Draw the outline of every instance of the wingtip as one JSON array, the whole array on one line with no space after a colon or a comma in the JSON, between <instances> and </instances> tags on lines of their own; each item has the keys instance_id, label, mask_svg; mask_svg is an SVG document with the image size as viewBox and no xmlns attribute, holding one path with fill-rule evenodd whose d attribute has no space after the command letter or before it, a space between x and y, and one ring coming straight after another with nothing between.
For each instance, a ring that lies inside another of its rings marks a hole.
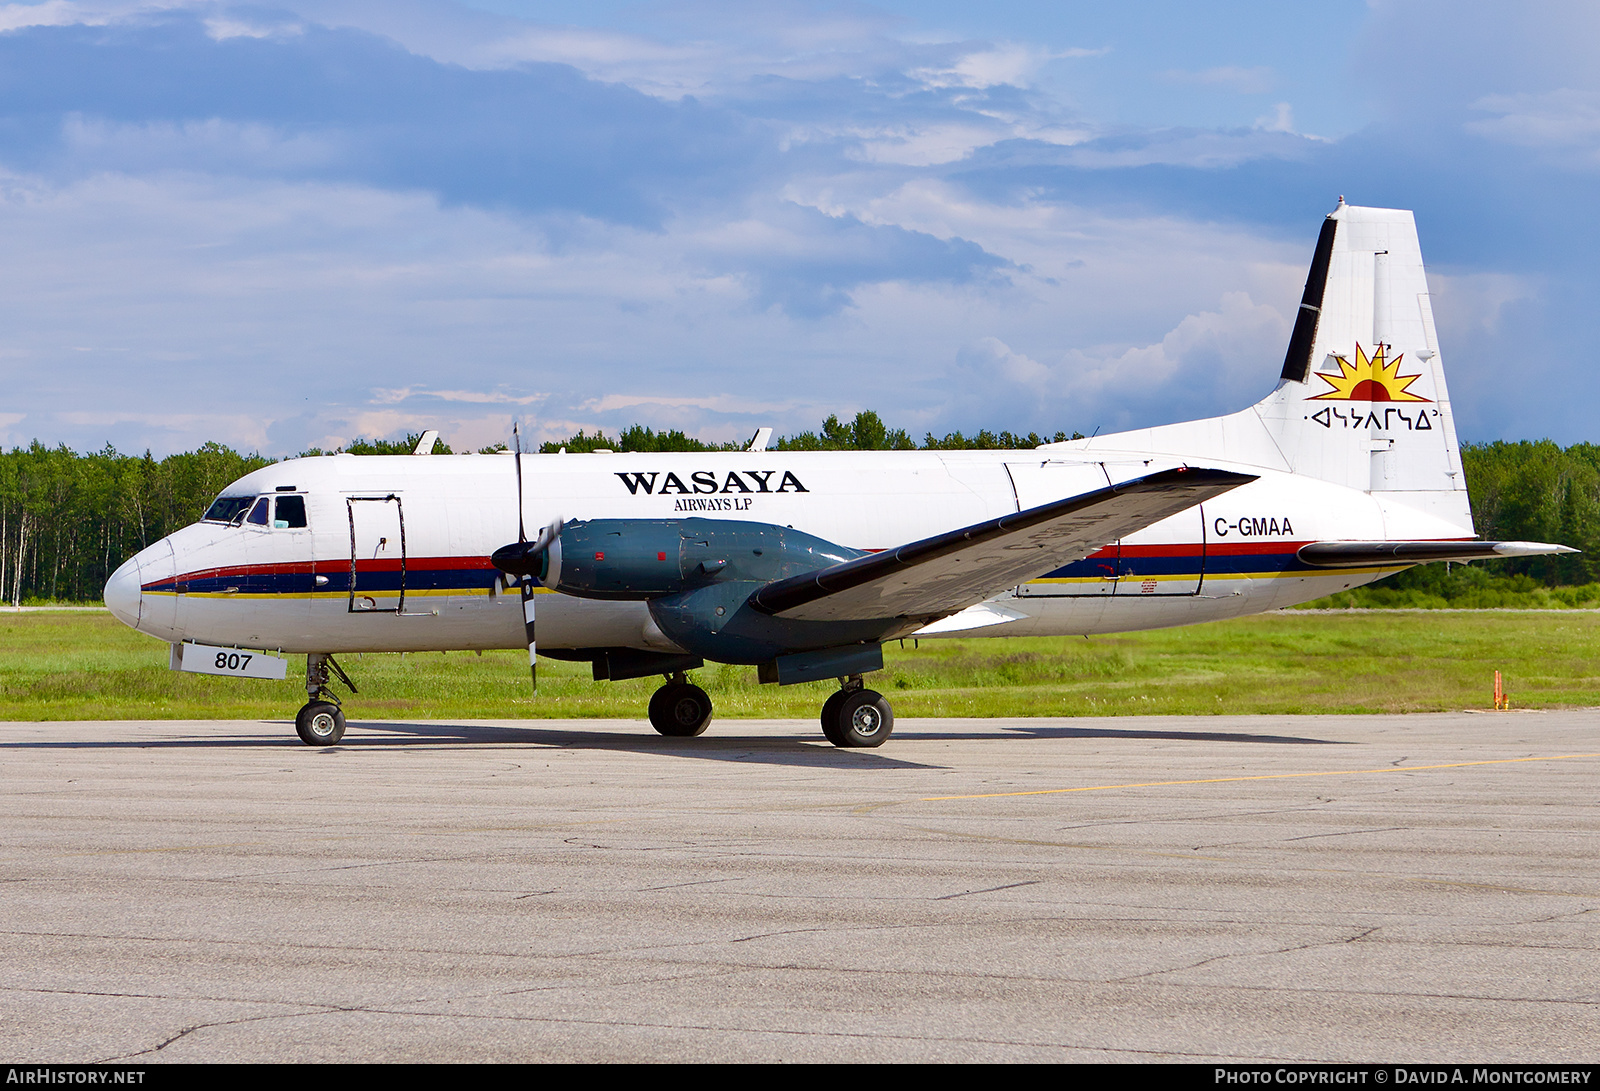
<instances>
[{"instance_id":1,"label":"wingtip","mask_svg":"<svg viewBox=\"0 0 1600 1091\"><path fill-rule=\"evenodd\" d=\"M1258 475L1202 466L1183 465L1178 467L1157 471L1114 487L1120 489L1135 484L1158 487L1176 483L1238 487L1260 479Z\"/></svg>"},{"instance_id":2,"label":"wingtip","mask_svg":"<svg viewBox=\"0 0 1600 1091\"><path fill-rule=\"evenodd\" d=\"M1574 547L1558 544L1533 542L1512 541L1495 543L1493 549L1497 555L1507 557L1521 557L1577 553L1582 552Z\"/></svg>"}]
</instances>

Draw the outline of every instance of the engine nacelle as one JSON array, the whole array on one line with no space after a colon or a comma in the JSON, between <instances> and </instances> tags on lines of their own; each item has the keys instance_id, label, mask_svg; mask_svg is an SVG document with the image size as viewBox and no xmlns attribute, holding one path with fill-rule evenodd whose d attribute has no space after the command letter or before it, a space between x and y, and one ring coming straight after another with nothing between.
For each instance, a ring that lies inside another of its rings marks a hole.
<instances>
[{"instance_id":1,"label":"engine nacelle","mask_svg":"<svg viewBox=\"0 0 1600 1091\"><path fill-rule=\"evenodd\" d=\"M600 519L568 523L544 556L536 574L543 585L581 598L645 600L724 582L757 584L828 567L865 554L786 527L756 522L691 518L678 520Z\"/></svg>"}]
</instances>

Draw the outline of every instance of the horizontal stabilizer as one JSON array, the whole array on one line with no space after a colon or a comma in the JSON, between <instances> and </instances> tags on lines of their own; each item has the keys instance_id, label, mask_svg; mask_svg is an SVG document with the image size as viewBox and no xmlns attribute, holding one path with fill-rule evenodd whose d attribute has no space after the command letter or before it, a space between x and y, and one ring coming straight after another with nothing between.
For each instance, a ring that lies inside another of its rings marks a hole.
<instances>
[{"instance_id":1,"label":"horizontal stabilizer","mask_svg":"<svg viewBox=\"0 0 1600 1091\"><path fill-rule=\"evenodd\" d=\"M1395 563L1414 564L1441 561L1465 561L1506 557L1522 557L1579 552L1574 548L1556 544L1527 542L1453 541L1413 541L1325 542L1310 543L1299 549L1298 556L1304 563L1319 567L1360 567Z\"/></svg>"},{"instance_id":2,"label":"horizontal stabilizer","mask_svg":"<svg viewBox=\"0 0 1600 1091\"><path fill-rule=\"evenodd\" d=\"M1254 480L1255 476L1213 469L1184 467L1155 472L1117 485L1049 503L815 571L771 582L750 596L749 605L761 612L790 619L828 621L907 617L931 620L953 614L1057 567L1085 557L1106 544Z\"/></svg>"}]
</instances>

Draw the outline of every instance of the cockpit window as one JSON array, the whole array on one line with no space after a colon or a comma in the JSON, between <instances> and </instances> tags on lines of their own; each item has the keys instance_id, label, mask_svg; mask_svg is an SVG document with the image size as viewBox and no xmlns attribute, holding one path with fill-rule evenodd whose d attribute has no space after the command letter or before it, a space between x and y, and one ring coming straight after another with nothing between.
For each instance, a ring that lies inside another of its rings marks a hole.
<instances>
[{"instance_id":1,"label":"cockpit window","mask_svg":"<svg viewBox=\"0 0 1600 1091\"><path fill-rule=\"evenodd\" d=\"M279 495L275 496L219 496L201 517L203 521L238 526L247 522L252 525L282 529L307 527L307 514L304 495Z\"/></svg>"},{"instance_id":2,"label":"cockpit window","mask_svg":"<svg viewBox=\"0 0 1600 1091\"><path fill-rule=\"evenodd\" d=\"M202 521L233 524L251 505L255 500L255 496L232 496L224 495L218 497L202 516Z\"/></svg>"},{"instance_id":3,"label":"cockpit window","mask_svg":"<svg viewBox=\"0 0 1600 1091\"><path fill-rule=\"evenodd\" d=\"M275 518L273 524L274 528L305 528L307 524L306 518L305 497L297 495L277 496Z\"/></svg>"}]
</instances>

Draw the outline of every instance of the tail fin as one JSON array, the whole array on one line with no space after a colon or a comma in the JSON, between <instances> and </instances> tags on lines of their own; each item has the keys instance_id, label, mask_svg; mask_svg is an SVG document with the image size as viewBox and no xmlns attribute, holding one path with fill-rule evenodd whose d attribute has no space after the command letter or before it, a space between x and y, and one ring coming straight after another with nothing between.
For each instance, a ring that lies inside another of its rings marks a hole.
<instances>
[{"instance_id":1,"label":"tail fin","mask_svg":"<svg viewBox=\"0 0 1600 1091\"><path fill-rule=\"evenodd\" d=\"M1322 227L1277 389L1246 413L1258 416L1291 471L1378 494L1446 520L1471 534L1472 523L1456 435L1414 219L1410 211L1348 206L1342 201Z\"/></svg>"},{"instance_id":2,"label":"tail fin","mask_svg":"<svg viewBox=\"0 0 1600 1091\"><path fill-rule=\"evenodd\" d=\"M1277 388L1267 398L1246 410L1229 415L1066 443L1085 451L1155 452L1187 458L1207 457L1290 472L1365 491L1473 534L1471 513L1414 220L1410 211L1348 206L1341 201L1323 224Z\"/></svg>"}]
</instances>

